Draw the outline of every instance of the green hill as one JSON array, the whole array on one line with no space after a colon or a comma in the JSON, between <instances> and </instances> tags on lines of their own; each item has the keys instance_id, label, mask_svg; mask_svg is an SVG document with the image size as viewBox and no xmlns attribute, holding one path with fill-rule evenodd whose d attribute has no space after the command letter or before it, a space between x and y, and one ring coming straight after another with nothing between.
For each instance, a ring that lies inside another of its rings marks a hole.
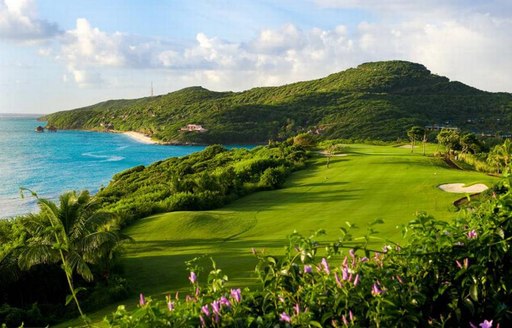
<instances>
[{"instance_id":1,"label":"green hill","mask_svg":"<svg viewBox=\"0 0 512 328\"><path fill-rule=\"evenodd\" d=\"M146 133L159 140L174 143L242 143L265 142L271 139L283 139L301 132L312 130L330 138L365 138L391 140L406 137L405 130L412 125L450 125L478 133L509 133L512 122L512 95L507 93L491 93L482 91L444 77L435 75L422 65L403 61L369 62L320 79L281 86L255 88L241 92L215 92L199 87L191 87L164 95L130 100L111 100L83 108L51 114L41 118L60 129L86 129L101 130L106 128L125 131L130 130ZM203 132L179 131L188 124L199 124L207 130Z\"/></svg>"}]
</instances>

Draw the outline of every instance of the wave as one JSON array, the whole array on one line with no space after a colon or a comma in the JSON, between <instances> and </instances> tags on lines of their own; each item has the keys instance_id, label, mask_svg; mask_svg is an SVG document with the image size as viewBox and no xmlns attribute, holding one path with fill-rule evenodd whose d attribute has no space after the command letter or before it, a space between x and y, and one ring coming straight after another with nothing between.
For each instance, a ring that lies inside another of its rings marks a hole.
<instances>
[{"instance_id":1,"label":"wave","mask_svg":"<svg viewBox=\"0 0 512 328\"><path fill-rule=\"evenodd\" d=\"M104 160L100 162L114 162L122 160L126 158L122 156L110 155L102 155L96 154L93 152L87 152L81 154L82 156L100 159L104 159Z\"/></svg>"},{"instance_id":2,"label":"wave","mask_svg":"<svg viewBox=\"0 0 512 328\"><path fill-rule=\"evenodd\" d=\"M126 158L122 156L112 156L105 160L107 162L111 162L120 161Z\"/></svg>"}]
</instances>

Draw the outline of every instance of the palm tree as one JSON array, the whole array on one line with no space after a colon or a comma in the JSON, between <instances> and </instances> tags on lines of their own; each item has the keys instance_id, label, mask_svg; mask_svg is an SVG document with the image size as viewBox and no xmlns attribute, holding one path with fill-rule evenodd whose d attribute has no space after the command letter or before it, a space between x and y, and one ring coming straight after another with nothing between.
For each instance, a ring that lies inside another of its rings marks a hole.
<instances>
[{"instance_id":1,"label":"palm tree","mask_svg":"<svg viewBox=\"0 0 512 328\"><path fill-rule=\"evenodd\" d=\"M419 126L412 126L407 132L407 134L411 141L411 153L413 153L415 145L416 140L417 140L423 136L425 135L425 129Z\"/></svg>"},{"instance_id":2,"label":"palm tree","mask_svg":"<svg viewBox=\"0 0 512 328\"><path fill-rule=\"evenodd\" d=\"M82 317L87 322L76 295L79 289L75 289L73 283L73 276L75 272L87 281L91 281L94 277L89 265L94 264L108 263L115 251L128 237L120 233L117 221L112 215L99 210L99 205L86 190L79 193L73 191L62 194L59 199L59 205L47 199L39 198L36 193L31 192L38 200L40 212L24 218L23 226L26 233L26 240L23 246L19 249L18 262L21 269L29 269L34 265L46 263L60 263L66 275L71 294L67 302L74 300Z\"/></svg>"}]
</instances>

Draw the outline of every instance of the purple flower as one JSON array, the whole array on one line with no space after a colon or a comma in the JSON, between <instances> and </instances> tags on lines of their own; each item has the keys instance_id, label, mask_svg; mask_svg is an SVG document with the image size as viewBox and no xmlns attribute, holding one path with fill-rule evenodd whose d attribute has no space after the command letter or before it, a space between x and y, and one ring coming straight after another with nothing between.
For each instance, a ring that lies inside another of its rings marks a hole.
<instances>
[{"instance_id":1,"label":"purple flower","mask_svg":"<svg viewBox=\"0 0 512 328\"><path fill-rule=\"evenodd\" d=\"M373 296L374 294L374 296L382 294L382 291L376 283L374 283L372 287L372 291L371 292Z\"/></svg>"},{"instance_id":2,"label":"purple flower","mask_svg":"<svg viewBox=\"0 0 512 328\"><path fill-rule=\"evenodd\" d=\"M472 230L467 233L467 238L470 239L474 239L478 237L478 235L475 229Z\"/></svg>"},{"instance_id":3,"label":"purple flower","mask_svg":"<svg viewBox=\"0 0 512 328\"><path fill-rule=\"evenodd\" d=\"M335 272L335 279L337 285L339 285L337 286L341 288L342 286L340 279L337 272L336 274Z\"/></svg>"},{"instance_id":4,"label":"purple flower","mask_svg":"<svg viewBox=\"0 0 512 328\"><path fill-rule=\"evenodd\" d=\"M208 305L207 304L201 307L201 311L208 317L210 316L210 313Z\"/></svg>"},{"instance_id":5,"label":"purple flower","mask_svg":"<svg viewBox=\"0 0 512 328\"><path fill-rule=\"evenodd\" d=\"M482 328L492 328L492 326L493 320L487 321L489 320L484 320L483 322L478 325Z\"/></svg>"},{"instance_id":6,"label":"purple flower","mask_svg":"<svg viewBox=\"0 0 512 328\"><path fill-rule=\"evenodd\" d=\"M284 312L280 314L280 321L286 322L290 323L291 321L291 317L287 314L285 313L287 312Z\"/></svg>"},{"instance_id":7,"label":"purple flower","mask_svg":"<svg viewBox=\"0 0 512 328\"><path fill-rule=\"evenodd\" d=\"M166 295L166 298L167 306L169 310L169 311L173 311L175 308L175 304L172 300L171 302L171 297L168 293L168 295Z\"/></svg>"},{"instance_id":8,"label":"purple flower","mask_svg":"<svg viewBox=\"0 0 512 328\"><path fill-rule=\"evenodd\" d=\"M304 273L312 273L312 267L309 265L304 265Z\"/></svg>"},{"instance_id":9,"label":"purple flower","mask_svg":"<svg viewBox=\"0 0 512 328\"><path fill-rule=\"evenodd\" d=\"M348 280L349 274L348 268L346 267L345 266L342 270L342 278L344 281Z\"/></svg>"},{"instance_id":10,"label":"purple flower","mask_svg":"<svg viewBox=\"0 0 512 328\"><path fill-rule=\"evenodd\" d=\"M211 305L212 307L213 312L216 314L220 314L220 309L221 303L219 301L215 300L216 301L213 301Z\"/></svg>"},{"instance_id":11,"label":"purple flower","mask_svg":"<svg viewBox=\"0 0 512 328\"><path fill-rule=\"evenodd\" d=\"M345 315L342 315L342 320L344 325L347 326L348 326L349 323L348 322Z\"/></svg>"},{"instance_id":12,"label":"purple flower","mask_svg":"<svg viewBox=\"0 0 512 328\"><path fill-rule=\"evenodd\" d=\"M194 272L190 272L190 274L189 279L192 284L193 284L197 281L197 277L195 273Z\"/></svg>"},{"instance_id":13,"label":"purple flower","mask_svg":"<svg viewBox=\"0 0 512 328\"><path fill-rule=\"evenodd\" d=\"M206 323L203 317L200 315L199 318L201 323L201 327L206 327Z\"/></svg>"},{"instance_id":14,"label":"purple flower","mask_svg":"<svg viewBox=\"0 0 512 328\"><path fill-rule=\"evenodd\" d=\"M349 317L351 322L355 320L354 319L353 313L350 309L349 312Z\"/></svg>"},{"instance_id":15,"label":"purple flower","mask_svg":"<svg viewBox=\"0 0 512 328\"><path fill-rule=\"evenodd\" d=\"M457 260L455 261L458 268L461 269L463 268L462 264Z\"/></svg>"},{"instance_id":16,"label":"purple flower","mask_svg":"<svg viewBox=\"0 0 512 328\"><path fill-rule=\"evenodd\" d=\"M296 315L299 315L300 311L300 307L298 303L294 305L294 310Z\"/></svg>"},{"instance_id":17,"label":"purple flower","mask_svg":"<svg viewBox=\"0 0 512 328\"><path fill-rule=\"evenodd\" d=\"M231 289L231 291L230 293L232 298L238 303L241 301L241 290L239 289Z\"/></svg>"},{"instance_id":18,"label":"purple flower","mask_svg":"<svg viewBox=\"0 0 512 328\"><path fill-rule=\"evenodd\" d=\"M225 297L223 295L220 299L220 301L221 305L228 306L226 307L231 307L231 302Z\"/></svg>"},{"instance_id":19,"label":"purple flower","mask_svg":"<svg viewBox=\"0 0 512 328\"><path fill-rule=\"evenodd\" d=\"M327 260L324 258L323 257L321 262L323 269L326 273L327 274L329 275L330 274L330 270Z\"/></svg>"},{"instance_id":20,"label":"purple flower","mask_svg":"<svg viewBox=\"0 0 512 328\"><path fill-rule=\"evenodd\" d=\"M355 258L355 254L353 249L350 249L349 251L349 255L353 258Z\"/></svg>"},{"instance_id":21,"label":"purple flower","mask_svg":"<svg viewBox=\"0 0 512 328\"><path fill-rule=\"evenodd\" d=\"M139 305L142 306L144 306L146 303L145 298L143 294L144 293L140 293L139 301Z\"/></svg>"},{"instance_id":22,"label":"purple flower","mask_svg":"<svg viewBox=\"0 0 512 328\"><path fill-rule=\"evenodd\" d=\"M356 274L353 284L355 285L353 286L357 286L359 284L360 278L359 274Z\"/></svg>"},{"instance_id":23,"label":"purple flower","mask_svg":"<svg viewBox=\"0 0 512 328\"><path fill-rule=\"evenodd\" d=\"M370 260L366 257L364 257L359 260L362 262L366 262Z\"/></svg>"}]
</instances>

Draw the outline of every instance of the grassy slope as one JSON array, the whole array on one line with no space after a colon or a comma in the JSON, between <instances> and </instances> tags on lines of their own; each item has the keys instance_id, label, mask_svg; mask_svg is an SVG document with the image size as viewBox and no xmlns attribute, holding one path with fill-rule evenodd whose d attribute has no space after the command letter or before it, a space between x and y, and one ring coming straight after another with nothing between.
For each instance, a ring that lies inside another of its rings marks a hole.
<instances>
[{"instance_id":1,"label":"grassy slope","mask_svg":"<svg viewBox=\"0 0 512 328\"><path fill-rule=\"evenodd\" d=\"M171 291L187 285L184 261L203 254L211 255L225 272L235 279L234 284L246 284L255 263L254 259L250 253L250 248L265 249L270 253L279 253L281 248L286 242L286 236L295 230L307 234L320 228L327 229L328 239L336 239L339 229L347 220L360 226L359 233L364 233L367 223L381 217L386 223L378 228L383 238L400 239L400 231L395 226L410 221L418 211L426 211L438 218L448 219L455 215L452 202L464 195L444 193L435 187L440 184L455 182L492 184L495 179L476 172L459 171L448 168L438 159L410 153L408 149L378 146L350 145L350 156L333 158L328 169L325 164L325 158L317 158L310 169L295 173L283 189L250 195L219 210L196 212L177 212L153 216L140 221L126 231L137 241L129 249L125 257L126 273L133 282L136 289L150 294Z\"/></svg>"},{"instance_id":2,"label":"grassy slope","mask_svg":"<svg viewBox=\"0 0 512 328\"><path fill-rule=\"evenodd\" d=\"M105 125L122 131L131 130L147 133L160 140L182 143L186 142L205 143L252 143L283 139L317 127L324 128L322 134L328 138L350 138L394 140L406 137L406 129L414 125L446 124L446 121L465 130L488 133L509 130L512 123L512 95L503 93L487 93L431 73L422 65L401 61L388 61L364 64L320 79L294 83L277 87L254 88L243 92L213 92L200 87L191 87L164 95L130 100L112 100L79 109L50 114L45 117L49 124L61 128L104 129ZM202 133L179 132L180 128L191 123L202 124L209 131Z\"/></svg>"},{"instance_id":3,"label":"grassy slope","mask_svg":"<svg viewBox=\"0 0 512 328\"><path fill-rule=\"evenodd\" d=\"M448 219L456 215L452 202L464 195L446 193L435 187L439 184L461 182L468 184L479 183L493 184L497 179L479 173L450 169L438 159L410 153L409 149L384 146L350 145L350 154L346 157L332 158L330 168L325 167L326 158L317 157L310 168L294 173L283 189L257 193L239 200L219 210L195 212L176 212L153 216L140 220L125 231L136 240L129 248L124 258L126 272L135 292L143 292L147 295L157 295L182 289L188 286L187 273L184 262L198 256L205 254L212 256L220 268L232 278L230 283L237 286L252 284L251 275L255 262L250 250L254 247L272 254L279 254L286 242L286 236L295 230L307 234L320 228L327 229L327 239L336 239L339 226L349 221L360 226L359 233L364 233L366 224L381 217L386 223L378 228L382 237L398 241L400 233L396 226L412 219L417 211L426 211L438 218ZM91 315L96 322L113 310L113 306ZM133 307L137 299L134 295L132 302L124 302ZM430 146L429 151L435 150L435 146Z\"/></svg>"}]
</instances>

